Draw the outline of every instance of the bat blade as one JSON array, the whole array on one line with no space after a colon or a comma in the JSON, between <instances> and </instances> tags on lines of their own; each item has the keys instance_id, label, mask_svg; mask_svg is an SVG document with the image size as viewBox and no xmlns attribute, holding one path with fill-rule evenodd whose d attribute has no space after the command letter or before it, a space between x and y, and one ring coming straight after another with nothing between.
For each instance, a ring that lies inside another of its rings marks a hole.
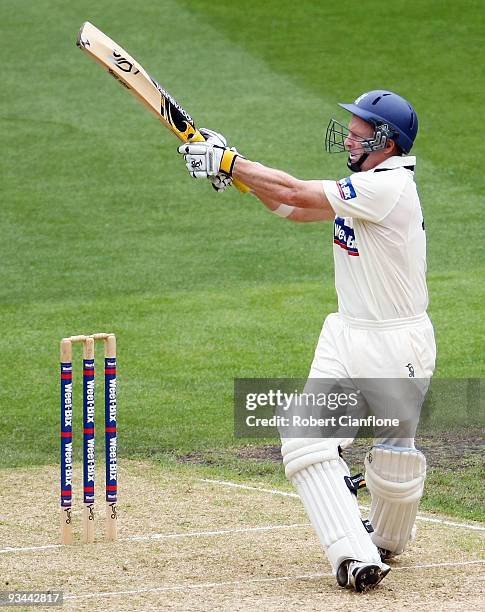
<instances>
[{"instance_id":1,"label":"bat blade","mask_svg":"<svg viewBox=\"0 0 485 612\"><path fill-rule=\"evenodd\" d=\"M85 22L78 33L77 46L106 68L110 74L134 95L172 131L183 141L203 141L204 137L196 129L192 117L178 104L174 98L157 83L136 60L121 47L90 22Z\"/></svg>"},{"instance_id":2,"label":"bat blade","mask_svg":"<svg viewBox=\"0 0 485 612\"><path fill-rule=\"evenodd\" d=\"M88 21L81 26L77 39L77 46L100 64L122 85L127 89L170 130L183 142L200 142L206 140L196 127L193 119L187 112L128 52ZM250 190L244 185L235 179L234 184L240 191L245 192Z\"/></svg>"}]
</instances>

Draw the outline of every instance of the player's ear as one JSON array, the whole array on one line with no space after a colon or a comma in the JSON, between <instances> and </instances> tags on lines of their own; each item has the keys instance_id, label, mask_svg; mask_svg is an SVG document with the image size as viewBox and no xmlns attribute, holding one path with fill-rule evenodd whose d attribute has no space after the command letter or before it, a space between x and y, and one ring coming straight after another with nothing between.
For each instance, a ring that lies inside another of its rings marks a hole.
<instances>
[{"instance_id":1,"label":"player's ear","mask_svg":"<svg viewBox=\"0 0 485 612\"><path fill-rule=\"evenodd\" d=\"M393 152L391 153L396 154L398 153L398 149L395 141L391 139L389 139L386 144L386 150L389 152Z\"/></svg>"}]
</instances>

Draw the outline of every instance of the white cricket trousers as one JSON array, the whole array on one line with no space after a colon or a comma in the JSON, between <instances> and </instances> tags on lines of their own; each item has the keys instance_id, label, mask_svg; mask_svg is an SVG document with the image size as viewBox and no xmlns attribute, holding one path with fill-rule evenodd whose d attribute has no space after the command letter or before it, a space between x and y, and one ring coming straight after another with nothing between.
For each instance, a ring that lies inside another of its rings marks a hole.
<instances>
[{"instance_id":1,"label":"white cricket trousers","mask_svg":"<svg viewBox=\"0 0 485 612\"><path fill-rule=\"evenodd\" d=\"M325 320L318 342L308 378L367 379L387 378L391 379L415 377L417 379L431 379L435 367L436 349L433 327L427 313L408 318L375 321L351 318L339 313L331 313ZM414 447L414 440L410 439L407 444L403 439L395 440L380 440L379 442L393 445Z\"/></svg>"}]
</instances>

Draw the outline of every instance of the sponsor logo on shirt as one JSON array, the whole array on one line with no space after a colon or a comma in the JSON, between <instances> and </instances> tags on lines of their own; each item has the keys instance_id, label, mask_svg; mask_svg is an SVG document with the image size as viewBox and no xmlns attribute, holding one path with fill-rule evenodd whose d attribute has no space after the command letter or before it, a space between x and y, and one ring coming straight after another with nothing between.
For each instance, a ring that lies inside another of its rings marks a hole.
<instances>
[{"instance_id":1,"label":"sponsor logo on shirt","mask_svg":"<svg viewBox=\"0 0 485 612\"><path fill-rule=\"evenodd\" d=\"M356 197L356 193L352 183L350 177L345 177L347 178L343 178L336 182L341 198L345 200L349 200Z\"/></svg>"},{"instance_id":2,"label":"sponsor logo on shirt","mask_svg":"<svg viewBox=\"0 0 485 612\"><path fill-rule=\"evenodd\" d=\"M334 243L347 251L348 255L353 256L359 256L359 252L356 243L354 229L351 227L345 224L345 219L340 217L336 217L334 223Z\"/></svg>"}]
</instances>

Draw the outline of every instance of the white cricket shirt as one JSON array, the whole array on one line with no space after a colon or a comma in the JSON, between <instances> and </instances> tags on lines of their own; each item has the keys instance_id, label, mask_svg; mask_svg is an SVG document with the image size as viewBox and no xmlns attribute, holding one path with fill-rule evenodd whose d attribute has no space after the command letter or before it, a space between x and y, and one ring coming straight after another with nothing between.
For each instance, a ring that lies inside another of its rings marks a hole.
<instances>
[{"instance_id":1,"label":"white cricket shirt","mask_svg":"<svg viewBox=\"0 0 485 612\"><path fill-rule=\"evenodd\" d=\"M426 311L428 300L426 281L426 240L422 211L414 180L415 157L394 156L368 171L353 174L338 181L323 180L324 191L336 215L334 223L334 245L335 283L338 296L339 312L347 316L361 319L380 320L403 318L421 314Z\"/></svg>"}]
</instances>

